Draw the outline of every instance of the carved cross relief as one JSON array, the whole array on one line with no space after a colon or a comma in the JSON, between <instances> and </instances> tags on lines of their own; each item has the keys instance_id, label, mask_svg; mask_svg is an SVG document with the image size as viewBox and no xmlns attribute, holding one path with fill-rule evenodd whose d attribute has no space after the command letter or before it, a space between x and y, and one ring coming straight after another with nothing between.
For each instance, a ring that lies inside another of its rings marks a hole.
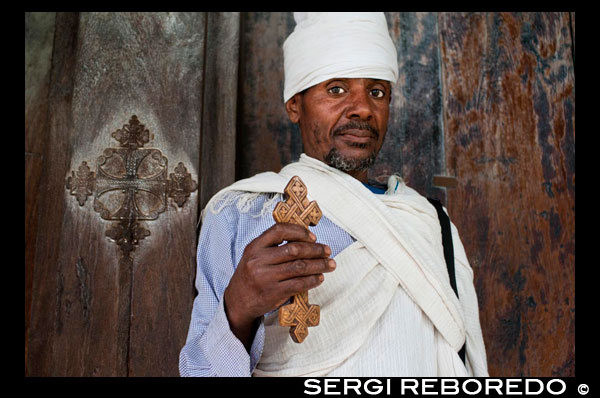
<instances>
[{"instance_id":1,"label":"carved cross relief","mask_svg":"<svg viewBox=\"0 0 600 398\"><path fill-rule=\"evenodd\" d=\"M294 176L287 185L284 191L287 196L286 201L278 203L273 212L273 216L276 222L286 222L301 225L308 229L309 225L316 225L322 216L322 212L315 201L309 202L307 195L307 189L305 185L298 176ZM308 335L308 327L317 326L320 320L320 306L309 304L308 299L308 292L304 292L293 296L290 303L279 308L278 317L281 326L290 326L289 332L293 341L301 344Z\"/></svg>"},{"instance_id":2,"label":"carved cross relief","mask_svg":"<svg viewBox=\"0 0 600 398\"><path fill-rule=\"evenodd\" d=\"M142 148L149 140L149 132L134 114L128 123L110 135L121 144L119 148L107 148L97 160L96 173L92 172L84 160L76 172L72 171L71 176L67 176L66 187L76 198L80 206L84 205L88 197L94 195L93 208L103 220L116 221L111 228L106 231L106 235L117 243L124 257L130 257L130 252L134 250L139 241L150 235L150 231L143 227L138 221L149 221L157 219L166 209L168 197L172 198L178 206L182 207L191 193L197 189L197 185L181 161L172 173L168 174L168 159L157 149Z\"/></svg>"}]
</instances>

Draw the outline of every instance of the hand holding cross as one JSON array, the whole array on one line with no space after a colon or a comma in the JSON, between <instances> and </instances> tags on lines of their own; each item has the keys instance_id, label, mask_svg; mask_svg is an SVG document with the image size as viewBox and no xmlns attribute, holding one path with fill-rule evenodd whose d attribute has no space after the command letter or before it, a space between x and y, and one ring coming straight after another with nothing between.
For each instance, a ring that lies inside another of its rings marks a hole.
<instances>
[{"instance_id":1,"label":"hand holding cross","mask_svg":"<svg viewBox=\"0 0 600 398\"><path fill-rule=\"evenodd\" d=\"M287 222L304 226L307 230L309 225L316 225L322 216L322 212L315 201L309 202L307 195L307 190L305 185L298 176L294 176L289 182L284 190L287 195L287 200L283 202L278 203L273 212L273 216L276 222ZM290 326L290 335L293 341L297 343L302 343L308 334L308 327L317 326L320 320L320 307L317 305L312 305L308 303L308 292L306 291L292 297L291 303L280 307L278 315L280 326Z\"/></svg>"},{"instance_id":2,"label":"hand holding cross","mask_svg":"<svg viewBox=\"0 0 600 398\"><path fill-rule=\"evenodd\" d=\"M306 187L300 182L290 183L286 189L289 201L279 203L274 217L277 222L258 236L247 245L224 294L225 311L232 331L249 351L262 315L279 308L283 314L280 318L285 324L288 317L290 323L301 321L294 328L292 335L293 341L303 341L307 334L306 327L318 324L319 316L319 306L311 306L303 293L320 285L324 279L323 273L332 272L336 267L334 259L329 258L331 250L327 245L316 242L316 237L306 227L319 221L321 213L316 203L312 204L306 199ZM296 307L281 306L293 296ZM305 304L298 307L299 302Z\"/></svg>"}]
</instances>

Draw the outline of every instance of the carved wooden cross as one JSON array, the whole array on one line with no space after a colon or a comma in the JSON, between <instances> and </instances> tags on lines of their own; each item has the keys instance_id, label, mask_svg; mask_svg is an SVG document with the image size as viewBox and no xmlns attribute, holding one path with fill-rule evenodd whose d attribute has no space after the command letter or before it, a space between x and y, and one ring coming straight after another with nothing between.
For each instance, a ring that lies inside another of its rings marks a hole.
<instances>
[{"instance_id":1,"label":"carved wooden cross","mask_svg":"<svg viewBox=\"0 0 600 398\"><path fill-rule=\"evenodd\" d=\"M128 257L140 240L150 235L150 231L145 228L138 222L156 220L167 208L167 198L172 198L181 208L193 191L197 190L197 185L183 164L179 162L173 173L168 174L168 159L157 149L142 148L150 139L150 131L133 115L128 123L110 135L120 143L119 148L106 148L97 161L96 173L92 172L86 162L82 162L77 172L67 177L66 187L77 199L80 206L84 205L88 196L93 195L93 207L103 220L118 221L105 234L118 244L124 256Z\"/></svg>"},{"instance_id":2,"label":"carved wooden cross","mask_svg":"<svg viewBox=\"0 0 600 398\"><path fill-rule=\"evenodd\" d=\"M158 218L159 214L166 211L168 178L167 173L167 160L157 149L120 149L110 148L105 150L103 156L99 158L96 179L96 192L94 198L94 208L100 213L102 218L109 220L121 220L129 218L131 212L135 213L135 218L139 220L153 220ZM110 191L122 191L117 202L111 205L107 204L106 195ZM140 194L146 195L144 206L138 205L142 200ZM117 170L116 165L122 166L125 170ZM145 166L144 171L140 173L142 162ZM146 173L140 177L141 173ZM108 210L112 207L113 211Z\"/></svg>"},{"instance_id":3,"label":"carved wooden cross","mask_svg":"<svg viewBox=\"0 0 600 398\"><path fill-rule=\"evenodd\" d=\"M305 185L297 175L291 178L284 191L287 195L286 201L278 203L273 212L273 216L276 222L286 222L301 225L308 229L309 225L316 225L322 216L322 212L315 201L309 202L307 195L307 189ZM280 307L278 314L280 326L290 326L290 335L293 341L297 343L302 343L308 334L308 327L318 326L320 318L320 307L317 305L312 305L308 303L308 292L306 291L292 297L290 304Z\"/></svg>"}]
</instances>

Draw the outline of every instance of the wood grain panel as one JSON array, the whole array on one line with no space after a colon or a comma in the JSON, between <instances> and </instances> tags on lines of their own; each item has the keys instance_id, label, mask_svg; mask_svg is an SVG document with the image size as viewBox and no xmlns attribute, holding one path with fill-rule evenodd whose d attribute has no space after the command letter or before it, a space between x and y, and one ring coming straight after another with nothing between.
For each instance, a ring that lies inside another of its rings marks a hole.
<instances>
[{"instance_id":1,"label":"wood grain panel","mask_svg":"<svg viewBox=\"0 0 600 398\"><path fill-rule=\"evenodd\" d=\"M204 175L199 176L200 164L200 142L203 123L200 111L203 106L203 90L205 70L206 20L204 13L141 13L127 16L116 30L127 33L119 47L131 51L136 58L125 58L134 65L123 64L105 81L120 84L120 79L130 82L135 100L126 98L123 105L131 109L138 107L140 120L144 114L154 140L147 147L160 149L169 160L169 172L172 173L178 162L182 162L199 184L204 184ZM193 284L195 273L196 222L198 218L199 192L193 192L181 209L169 199L167 211L154 221L145 222L152 235L142 241L134 254L132 280L131 307L131 325L128 358L128 376L142 377L165 376L178 376L179 349L185 344L194 294ZM110 41L94 44L95 52L113 45ZM106 56L107 62L124 57L119 51ZM101 94L106 98L112 98L111 90ZM103 31L97 30L98 40Z\"/></svg>"},{"instance_id":2,"label":"wood grain panel","mask_svg":"<svg viewBox=\"0 0 600 398\"><path fill-rule=\"evenodd\" d=\"M43 166L43 153L48 133L48 100L52 50L54 38L55 13L25 13L25 358L27 358L27 346L31 304L35 243L37 232L38 207L40 194L38 190Z\"/></svg>"},{"instance_id":3,"label":"wood grain panel","mask_svg":"<svg viewBox=\"0 0 600 398\"><path fill-rule=\"evenodd\" d=\"M198 182L201 104L205 27L203 14L143 13L88 13L77 15L59 13L57 17L57 34L50 100L51 124L48 158L45 180L44 215L40 220L40 240L44 243L36 253L35 292L30 349L30 375L98 376L177 375L178 352L185 340L193 296L193 279L195 268L195 225L197 218L197 192L192 194L182 210L170 201L167 211L156 220L144 222L151 235L142 240L133 254L133 263L121 262L118 246L104 234L111 223L102 220L92 207L90 197L81 208L65 188L65 178L85 160L95 169L96 158L107 148L119 146L110 134L121 127L135 114L151 133L151 141L144 147L157 148L169 159L169 173L179 161L184 163Z\"/></svg>"},{"instance_id":4,"label":"wood grain panel","mask_svg":"<svg viewBox=\"0 0 600 398\"><path fill-rule=\"evenodd\" d=\"M43 193L40 203L40 214L44 215L38 221L38 237L36 247L35 263L33 283L31 317L26 375L36 376L64 374L64 358L62 364L57 359L61 353L55 353L53 341L64 329L64 309L63 305L64 279L61 275L62 262L59 263L62 241L59 237L65 214L65 207L61 200L57 205L56 198L62 198L64 190L64 180L69 164L68 132L72 131L71 107L75 64L76 41L79 18L78 14L64 14L59 13L56 17L53 65L50 80L61 84L51 85L48 99L49 123L48 141L44 155L47 163L53 166L43 168L39 191ZM73 302L72 298L68 303L69 312ZM80 300L74 300L77 306ZM76 262L72 262L73 269Z\"/></svg>"},{"instance_id":5,"label":"wood grain panel","mask_svg":"<svg viewBox=\"0 0 600 398\"><path fill-rule=\"evenodd\" d=\"M574 74L568 13L471 13L465 14L445 13L440 15L440 38L443 61L445 138L447 169L458 178L458 188L448 191L449 213L459 230L475 273L483 332L488 352L490 374L496 376L574 376L574 244L575 157L574 148Z\"/></svg>"},{"instance_id":6,"label":"wood grain panel","mask_svg":"<svg viewBox=\"0 0 600 398\"><path fill-rule=\"evenodd\" d=\"M299 128L288 119L283 100L284 75L282 43L294 29L295 24L292 12L250 12L242 14L242 27L240 43L239 95L237 137L236 180L249 177L263 171L278 171L288 163L298 160L302 150L302 143Z\"/></svg>"},{"instance_id":7,"label":"wood grain panel","mask_svg":"<svg viewBox=\"0 0 600 398\"><path fill-rule=\"evenodd\" d=\"M210 12L207 17L206 52L204 56L205 64L205 80L202 117L202 149L201 164L202 184L200 188L200 204L202 209L213 195L221 189L235 182L236 160L236 134L237 114L240 14L231 12L221 13Z\"/></svg>"}]
</instances>

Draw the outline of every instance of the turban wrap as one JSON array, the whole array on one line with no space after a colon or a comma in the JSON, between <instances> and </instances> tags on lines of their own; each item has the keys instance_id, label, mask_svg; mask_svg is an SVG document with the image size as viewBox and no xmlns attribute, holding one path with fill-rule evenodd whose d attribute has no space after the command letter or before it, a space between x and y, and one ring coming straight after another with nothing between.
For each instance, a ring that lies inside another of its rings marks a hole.
<instances>
[{"instance_id":1,"label":"turban wrap","mask_svg":"<svg viewBox=\"0 0 600 398\"><path fill-rule=\"evenodd\" d=\"M396 48L389 34L386 18L383 13L334 12L330 13L318 12L295 12L296 27L283 44L285 81L284 86L284 102L288 101L295 94L324 81L334 78L370 78L386 80L395 85L398 77L398 68Z\"/></svg>"}]
</instances>

